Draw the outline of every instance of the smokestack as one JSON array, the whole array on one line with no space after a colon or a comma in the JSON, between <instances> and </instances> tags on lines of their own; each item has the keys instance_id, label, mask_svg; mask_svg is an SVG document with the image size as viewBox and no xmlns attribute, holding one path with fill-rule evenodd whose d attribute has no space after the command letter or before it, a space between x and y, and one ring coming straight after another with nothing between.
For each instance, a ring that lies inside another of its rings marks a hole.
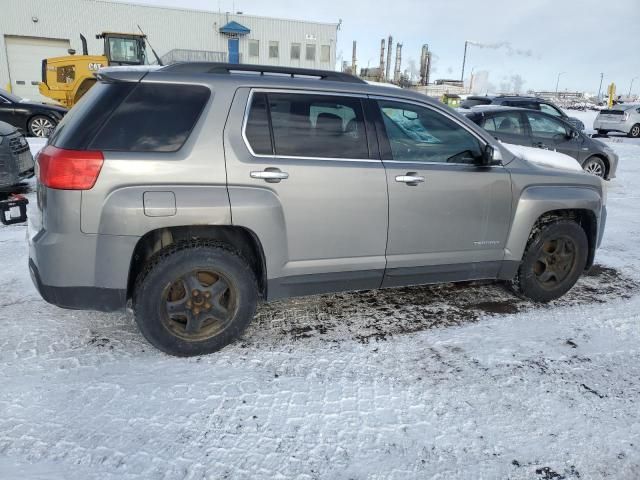
<instances>
[{"instance_id":1,"label":"smokestack","mask_svg":"<svg viewBox=\"0 0 640 480\"><path fill-rule=\"evenodd\" d=\"M422 85L426 85L426 74L427 64L428 50L428 46L429 45L425 44L422 47L421 57L420 64L420 84Z\"/></svg>"},{"instance_id":2,"label":"smokestack","mask_svg":"<svg viewBox=\"0 0 640 480\"><path fill-rule=\"evenodd\" d=\"M358 75L357 70L357 58L356 56L357 42L353 40L352 62L352 75L356 76Z\"/></svg>"},{"instance_id":3,"label":"smokestack","mask_svg":"<svg viewBox=\"0 0 640 480\"><path fill-rule=\"evenodd\" d=\"M389 35L388 39L387 48L387 61L385 73L385 80L390 82L391 78L390 74L392 55L392 47L393 37Z\"/></svg>"},{"instance_id":4,"label":"smokestack","mask_svg":"<svg viewBox=\"0 0 640 480\"><path fill-rule=\"evenodd\" d=\"M427 51L426 65L425 84L425 85L429 85L430 73L432 58L432 53L429 51Z\"/></svg>"},{"instance_id":5,"label":"smokestack","mask_svg":"<svg viewBox=\"0 0 640 480\"><path fill-rule=\"evenodd\" d=\"M384 37L381 41L380 63L379 68L379 81L384 81L385 55L385 41Z\"/></svg>"},{"instance_id":6,"label":"smokestack","mask_svg":"<svg viewBox=\"0 0 640 480\"><path fill-rule=\"evenodd\" d=\"M397 84L400 80L401 74L401 59L402 45L401 43L397 43L396 48L396 59L394 75L394 80Z\"/></svg>"}]
</instances>

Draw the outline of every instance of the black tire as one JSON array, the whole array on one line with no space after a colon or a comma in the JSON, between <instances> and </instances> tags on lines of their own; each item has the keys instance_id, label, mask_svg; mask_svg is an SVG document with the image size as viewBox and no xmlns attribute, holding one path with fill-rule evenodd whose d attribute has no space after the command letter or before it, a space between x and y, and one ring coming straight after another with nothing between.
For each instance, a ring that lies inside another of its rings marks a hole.
<instances>
[{"instance_id":1,"label":"black tire","mask_svg":"<svg viewBox=\"0 0 640 480\"><path fill-rule=\"evenodd\" d=\"M629 137L634 138L640 138L640 123L632 126L628 134Z\"/></svg>"},{"instance_id":2,"label":"black tire","mask_svg":"<svg viewBox=\"0 0 640 480\"><path fill-rule=\"evenodd\" d=\"M186 241L171 246L155 254L149 261L137 280L134 292L133 303L136 321L142 334L153 346L170 355L181 356L205 355L220 350L238 337L250 323L255 313L258 291L254 273L240 254L225 244L212 241Z\"/></svg>"},{"instance_id":3,"label":"black tire","mask_svg":"<svg viewBox=\"0 0 640 480\"><path fill-rule=\"evenodd\" d=\"M606 165L603 159L597 156L592 156L585 161L582 166L585 172L595 175L601 178L605 178L607 170Z\"/></svg>"},{"instance_id":4,"label":"black tire","mask_svg":"<svg viewBox=\"0 0 640 480\"><path fill-rule=\"evenodd\" d=\"M44 115L36 115L30 119L27 126L29 135L33 137L45 138L48 137L55 127L56 127L57 123L54 119L48 116Z\"/></svg>"},{"instance_id":5,"label":"black tire","mask_svg":"<svg viewBox=\"0 0 640 480\"><path fill-rule=\"evenodd\" d=\"M547 302L559 298L572 288L585 269L588 252L588 241L585 233L581 226L571 220L559 220L552 223L548 223L534 228L516 276L512 283L513 290L520 295L536 302ZM565 262L567 252L571 252L571 258ZM569 249L560 246L560 239L565 247L569 244ZM548 277L555 276L555 281Z\"/></svg>"},{"instance_id":6,"label":"black tire","mask_svg":"<svg viewBox=\"0 0 640 480\"><path fill-rule=\"evenodd\" d=\"M604 136L606 137L608 135L608 131L606 130L597 130L597 135L600 136Z\"/></svg>"}]
</instances>

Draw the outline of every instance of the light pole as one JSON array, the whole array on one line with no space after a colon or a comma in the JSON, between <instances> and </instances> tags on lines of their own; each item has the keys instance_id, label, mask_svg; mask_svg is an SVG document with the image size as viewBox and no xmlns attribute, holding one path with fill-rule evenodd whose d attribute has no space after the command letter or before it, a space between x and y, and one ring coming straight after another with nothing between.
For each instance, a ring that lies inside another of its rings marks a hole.
<instances>
[{"instance_id":1,"label":"light pole","mask_svg":"<svg viewBox=\"0 0 640 480\"><path fill-rule=\"evenodd\" d=\"M597 95L598 101L599 103L601 99L601 97L600 99L602 85L604 73L601 72L600 75L600 84L598 92L598 97Z\"/></svg>"},{"instance_id":2,"label":"light pole","mask_svg":"<svg viewBox=\"0 0 640 480\"><path fill-rule=\"evenodd\" d=\"M634 80L638 78L639 77L633 77L631 81L631 84L630 85L628 97L630 98L631 96L631 92L634 81Z\"/></svg>"},{"instance_id":3,"label":"light pole","mask_svg":"<svg viewBox=\"0 0 640 480\"><path fill-rule=\"evenodd\" d=\"M559 72L557 77L556 88L555 87L556 98L558 95L558 89L560 77L563 74L567 72Z\"/></svg>"}]
</instances>

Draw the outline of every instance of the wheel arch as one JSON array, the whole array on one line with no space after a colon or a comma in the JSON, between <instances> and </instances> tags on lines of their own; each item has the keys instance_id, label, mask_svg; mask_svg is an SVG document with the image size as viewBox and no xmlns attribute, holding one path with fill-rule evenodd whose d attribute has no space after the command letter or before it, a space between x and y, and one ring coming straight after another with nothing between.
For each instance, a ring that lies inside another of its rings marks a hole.
<instances>
[{"instance_id":1,"label":"wheel arch","mask_svg":"<svg viewBox=\"0 0 640 480\"><path fill-rule=\"evenodd\" d=\"M523 256L531 236L539 226L561 219L566 219L574 221L580 225L586 233L589 245L589 250L587 260L587 269L593 265L598 239L599 225L601 221L602 203L600 193L593 189L585 187L560 187L532 187L524 191L516 207L511 229L506 243L505 260L519 263Z\"/></svg>"},{"instance_id":2,"label":"wheel arch","mask_svg":"<svg viewBox=\"0 0 640 480\"><path fill-rule=\"evenodd\" d=\"M139 238L131 255L127 286L127 299L132 298L137 277L142 272L147 261L156 252L180 241L189 240L215 240L223 242L236 250L249 264L256 276L260 296L266 299L267 280L267 269L263 246L257 235L246 227L231 226L187 225L166 227L150 230Z\"/></svg>"}]
</instances>

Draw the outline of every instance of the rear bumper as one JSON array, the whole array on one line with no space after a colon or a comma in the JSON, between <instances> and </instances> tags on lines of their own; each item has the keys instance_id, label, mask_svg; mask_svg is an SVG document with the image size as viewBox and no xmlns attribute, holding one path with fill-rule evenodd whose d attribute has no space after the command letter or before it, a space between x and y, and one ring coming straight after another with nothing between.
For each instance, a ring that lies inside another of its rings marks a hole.
<instances>
[{"instance_id":1,"label":"rear bumper","mask_svg":"<svg viewBox=\"0 0 640 480\"><path fill-rule=\"evenodd\" d=\"M47 302L62 308L82 310L94 310L108 312L122 310L126 305L127 300L126 295L126 289L116 289L93 287L60 287L43 284L37 267L31 258L29 261L29 269L32 280L42 298Z\"/></svg>"},{"instance_id":2,"label":"rear bumper","mask_svg":"<svg viewBox=\"0 0 640 480\"><path fill-rule=\"evenodd\" d=\"M625 122L605 121L595 119L593 126L594 130L600 130L613 131L625 133L628 133L630 129L630 125Z\"/></svg>"},{"instance_id":3,"label":"rear bumper","mask_svg":"<svg viewBox=\"0 0 640 480\"><path fill-rule=\"evenodd\" d=\"M52 233L42 229L32 229L32 222L39 217L35 211L33 215L29 214L29 269L34 284L45 301L63 308L104 311L113 311L126 309L129 269L132 256L138 237L102 235L87 235L79 232L71 234Z\"/></svg>"}]
</instances>

